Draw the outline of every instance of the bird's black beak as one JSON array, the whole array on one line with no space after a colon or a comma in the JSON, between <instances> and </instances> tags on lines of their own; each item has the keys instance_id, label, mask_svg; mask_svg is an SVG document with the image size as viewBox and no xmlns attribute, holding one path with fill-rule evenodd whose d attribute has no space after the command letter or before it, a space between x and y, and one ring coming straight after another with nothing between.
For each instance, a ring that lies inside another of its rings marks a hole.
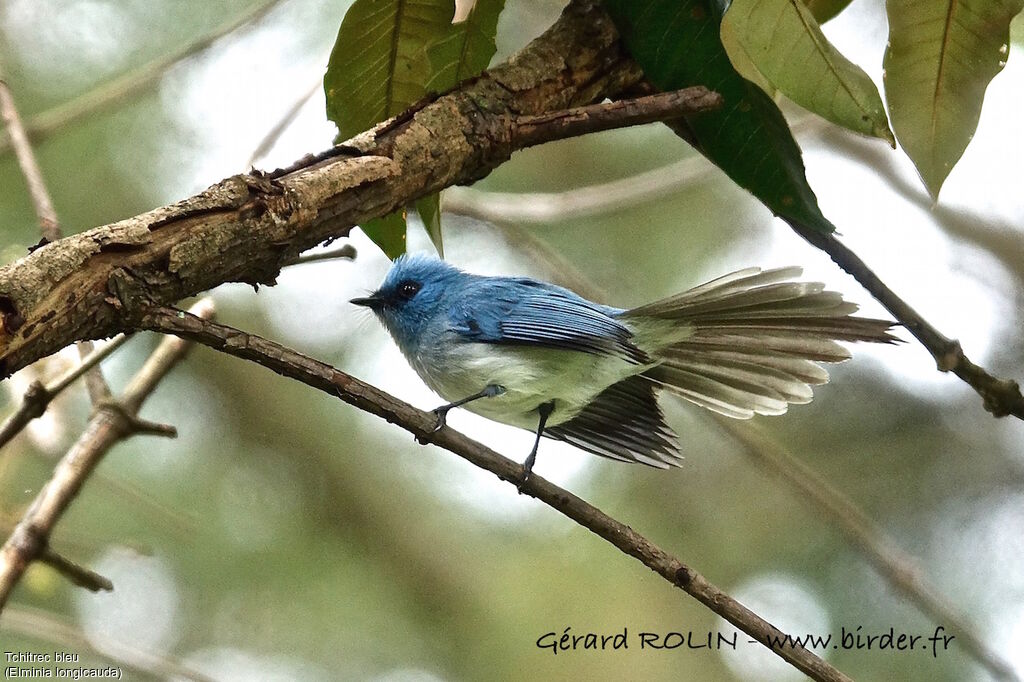
<instances>
[{"instance_id":1,"label":"bird's black beak","mask_svg":"<svg viewBox=\"0 0 1024 682\"><path fill-rule=\"evenodd\" d=\"M383 301L375 295L370 295L372 296L351 299L350 303L361 306L367 307L375 310L382 306Z\"/></svg>"}]
</instances>

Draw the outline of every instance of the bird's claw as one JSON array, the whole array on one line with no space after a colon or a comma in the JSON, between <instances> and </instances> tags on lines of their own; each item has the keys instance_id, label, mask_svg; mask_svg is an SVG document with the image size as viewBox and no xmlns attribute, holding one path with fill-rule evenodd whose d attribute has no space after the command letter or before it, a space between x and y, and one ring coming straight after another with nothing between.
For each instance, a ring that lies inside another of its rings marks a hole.
<instances>
[{"instance_id":1,"label":"bird's claw","mask_svg":"<svg viewBox=\"0 0 1024 682\"><path fill-rule=\"evenodd\" d=\"M432 440L432 436L446 426L446 416L450 406L444 405L430 411L438 418L433 428L425 435L415 437L416 441L422 445L429 444Z\"/></svg>"},{"instance_id":2,"label":"bird's claw","mask_svg":"<svg viewBox=\"0 0 1024 682\"><path fill-rule=\"evenodd\" d=\"M437 419L436 423L431 432L431 433L435 433L441 430L446 424L446 418L448 411L448 406L442 406L432 410Z\"/></svg>"},{"instance_id":3,"label":"bird's claw","mask_svg":"<svg viewBox=\"0 0 1024 682\"><path fill-rule=\"evenodd\" d=\"M524 488L530 479L532 473L530 469L524 469L523 474L513 481L513 483L517 489L517 490L520 495L524 494Z\"/></svg>"}]
</instances>

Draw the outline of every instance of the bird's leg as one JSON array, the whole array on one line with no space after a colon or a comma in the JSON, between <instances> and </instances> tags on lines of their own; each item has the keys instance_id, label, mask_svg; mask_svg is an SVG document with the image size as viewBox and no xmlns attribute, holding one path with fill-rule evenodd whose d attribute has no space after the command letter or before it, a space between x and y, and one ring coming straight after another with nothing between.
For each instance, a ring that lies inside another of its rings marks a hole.
<instances>
[{"instance_id":1,"label":"bird's leg","mask_svg":"<svg viewBox=\"0 0 1024 682\"><path fill-rule=\"evenodd\" d=\"M432 410L437 417L437 423L433 430L434 433L445 426L447 413L452 409L482 398L496 397L504 393L506 389L502 386L495 384L489 384L480 391L467 397L441 406Z\"/></svg>"},{"instance_id":2,"label":"bird's leg","mask_svg":"<svg viewBox=\"0 0 1024 682\"><path fill-rule=\"evenodd\" d=\"M524 469L523 476L517 484L517 488L522 492L522 487L528 481L535 463L539 445L548 418L553 411L555 405L554 401L549 401L538 406L539 420L535 441L531 451L524 463Z\"/></svg>"}]
</instances>

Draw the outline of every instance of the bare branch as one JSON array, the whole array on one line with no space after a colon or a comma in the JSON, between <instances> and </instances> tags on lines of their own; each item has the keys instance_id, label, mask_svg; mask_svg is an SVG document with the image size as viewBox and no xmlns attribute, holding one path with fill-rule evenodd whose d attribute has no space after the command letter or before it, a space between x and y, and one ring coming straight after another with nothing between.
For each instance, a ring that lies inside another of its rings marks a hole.
<instances>
[{"instance_id":1,"label":"bare branch","mask_svg":"<svg viewBox=\"0 0 1024 682\"><path fill-rule=\"evenodd\" d=\"M894 544L870 518L848 498L753 424L746 422L740 423L709 413L721 428L742 444L747 455L771 474L780 478L799 492L798 498L823 514L891 585L913 602L924 613L953 631L968 654L988 670L998 679L1019 680L1011 664L1004 660L955 609L926 578L916 559Z\"/></svg>"},{"instance_id":2,"label":"bare branch","mask_svg":"<svg viewBox=\"0 0 1024 682\"><path fill-rule=\"evenodd\" d=\"M679 118L683 115L709 111L719 108L722 103L722 97L701 85L684 89L606 103L600 103L537 115L518 116L514 120L512 136L512 147L519 149L576 136L626 127Z\"/></svg>"},{"instance_id":3,"label":"bare branch","mask_svg":"<svg viewBox=\"0 0 1024 682\"><path fill-rule=\"evenodd\" d=\"M2 448L29 423L42 415L51 401L75 381L101 362L124 344L131 337L121 334L90 354L75 367L71 369L45 387L37 381L32 383L27 390L19 407L0 424L0 448Z\"/></svg>"},{"instance_id":4,"label":"bare branch","mask_svg":"<svg viewBox=\"0 0 1024 682\"><path fill-rule=\"evenodd\" d=\"M28 186L29 193L40 224L40 228L45 241L55 241L62 236L56 213L44 183L40 169L32 152L27 135L19 117L9 86L4 79L4 75L0 71L0 112L6 129L10 137L12 146L15 150L19 166Z\"/></svg>"},{"instance_id":5,"label":"bare branch","mask_svg":"<svg viewBox=\"0 0 1024 682\"><path fill-rule=\"evenodd\" d=\"M658 168L603 183L573 188L558 192L502 192L482 190L474 187L451 187L442 194L443 209L448 212L472 217L498 224L528 224L541 226L568 219L579 219L622 211L670 196L684 188L691 187L718 172L717 168L701 155L694 154L685 158ZM818 117L805 116L790 125L794 133L825 127Z\"/></svg>"},{"instance_id":6,"label":"bare branch","mask_svg":"<svg viewBox=\"0 0 1024 682\"><path fill-rule=\"evenodd\" d=\"M982 398L985 409L996 417L1012 415L1024 421L1024 397L1017 382L996 377L968 359L957 340L948 338L942 334L896 294L850 249L841 242L835 234L825 234L791 220L790 226L807 241L828 254L837 265L852 276L902 324L932 355L939 370L943 372L951 371L973 388Z\"/></svg>"},{"instance_id":7,"label":"bare branch","mask_svg":"<svg viewBox=\"0 0 1024 682\"><path fill-rule=\"evenodd\" d=\"M39 556L37 560L48 565L63 575L74 584L94 592L113 590L113 584L109 579L97 573L74 562L46 547Z\"/></svg>"},{"instance_id":8,"label":"bare branch","mask_svg":"<svg viewBox=\"0 0 1024 682\"><path fill-rule=\"evenodd\" d=\"M345 245L341 247L327 251L304 254L293 258L285 262L283 266L292 266L337 259L354 260L357 254L357 250L351 245Z\"/></svg>"},{"instance_id":9,"label":"bare branch","mask_svg":"<svg viewBox=\"0 0 1024 682\"><path fill-rule=\"evenodd\" d=\"M151 87L175 65L207 49L222 38L264 17L284 0L269 0L233 19L211 33L183 46L179 49L145 64L73 99L31 117L27 122L25 128L29 141L38 142L76 121L124 102ZM11 139L0 135L0 156L11 148Z\"/></svg>"},{"instance_id":10,"label":"bare branch","mask_svg":"<svg viewBox=\"0 0 1024 682\"><path fill-rule=\"evenodd\" d=\"M254 164L269 152L288 128L292 125L305 105L322 87L322 82L319 78L309 90L296 100L277 123L270 129L251 154L245 165L245 169L253 168Z\"/></svg>"},{"instance_id":11,"label":"bare branch","mask_svg":"<svg viewBox=\"0 0 1024 682\"><path fill-rule=\"evenodd\" d=\"M152 308L142 311L134 323L141 328L179 336L240 358L252 361L277 373L339 398L345 402L397 425L411 433L417 440L440 446L507 481L518 482L522 479L523 467L447 426L435 432L436 414L419 410L378 389L328 365L264 338L169 308ZM610 517L580 498L534 474L520 487L520 491L545 503L639 561L766 646L769 638L783 636L779 630L712 584L702 575L648 540L628 526ZM841 672L802 647L768 648L814 680L849 680Z\"/></svg>"},{"instance_id":12,"label":"bare branch","mask_svg":"<svg viewBox=\"0 0 1024 682\"><path fill-rule=\"evenodd\" d=\"M44 486L0 550L0 610L6 604L13 589L31 562L40 558L47 549L51 533L91 473L114 444L138 431L137 412L159 382L184 356L190 344L180 339L169 338L161 342L126 388L119 403L101 403L83 433L58 464L51 478ZM212 300L203 299L191 309L202 319L213 314Z\"/></svg>"},{"instance_id":13,"label":"bare branch","mask_svg":"<svg viewBox=\"0 0 1024 682\"><path fill-rule=\"evenodd\" d=\"M831 148L843 153L848 157L870 167L873 172L885 179L889 187L899 194L903 199L929 213L939 226L947 232L952 238L983 249L994 258L1024 286L1024 243L1018 227L1004 221L994 221L988 217L962 209L935 203L920 183L909 181L897 171L894 155L882 152L881 146L868 143L864 138L833 126L822 128Z\"/></svg>"}]
</instances>

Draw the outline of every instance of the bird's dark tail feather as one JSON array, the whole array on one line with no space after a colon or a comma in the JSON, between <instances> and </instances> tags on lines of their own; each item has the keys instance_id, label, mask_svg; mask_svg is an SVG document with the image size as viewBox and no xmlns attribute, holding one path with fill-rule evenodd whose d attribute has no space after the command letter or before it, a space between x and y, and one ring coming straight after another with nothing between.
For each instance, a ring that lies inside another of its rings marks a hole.
<instances>
[{"instance_id":1,"label":"bird's dark tail feather","mask_svg":"<svg viewBox=\"0 0 1024 682\"><path fill-rule=\"evenodd\" d=\"M760 414L783 414L790 403L808 403L812 397L811 386L828 382L828 374L817 362L835 363L851 358L850 352L836 341L899 342L889 331L895 324L889 321L851 316L858 306L843 300L838 292L826 291L822 283L791 281L802 273L798 267L763 271L753 268L732 273L678 295L628 311L621 316L645 338L642 346L659 364L643 374L649 380L690 401L724 415L744 419Z\"/></svg>"}]
</instances>

